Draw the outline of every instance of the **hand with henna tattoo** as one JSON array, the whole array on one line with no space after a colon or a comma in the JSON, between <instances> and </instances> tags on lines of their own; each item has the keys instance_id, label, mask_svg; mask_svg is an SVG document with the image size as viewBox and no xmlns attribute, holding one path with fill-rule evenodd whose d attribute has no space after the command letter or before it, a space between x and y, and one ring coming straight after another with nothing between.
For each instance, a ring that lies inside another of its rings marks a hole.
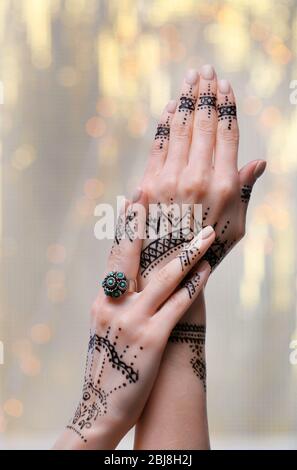
<instances>
[{"instance_id":1,"label":"hand with henna tattoo","mask_svg":"<svg viewBox=\"0 0 297 470\"><path fill-rule=\"evenodd\" d=\"M252 189L256 181L265 170L266 162L262 160L251 161L241 169L237 169L239 134L235 97L230 83L225 80L218 80L213 66L205 65L199 75L194 69L188 72L183 83L178 101L170 101L165 108L157 128L166 128L166 137L157 130L141 185L148 195L149 203L160 204L156 215L147 219L147 231L155 236L144 241L140 263L139 284L143 289L152 276L192 238L197 230L197 223L191 213L192 226L184 228L181 223L185 215L174 217L172 207L185 205L191 208L196 204L202 205L200 227L211 224L216 232L216 238L204 256L213 271L235 244L244 236L247 209ZM184 448L209 448L207 420L205 388L206 370L204 356L205 308L202 292L173 331L164 355L158 377L137 429L135 448ZM183 399L185 383L189 391L186 403L180 411L177 426L171 409ZM155 427L162 429L166 418L167 430L156 440L154 431ZM170 227L169 233L163 234L161 228L165 224ZM194 383L193 374L200 379ZM188 286L190 295L193 280Z\"/></svg>"},{"instance_id":2,"label":"hand with henna tattoo","mask_svg":"<svg viewBox=\"0 0 297 470\"><path fill-rule=\"evenodd\" d=\"M175 258L152 277L146 287L140 292L128 292L118 298L105 295L102 287L92 307L90 335L82 394L77 408L63 435L57 441L54 449L100 449L115 448L119 441L138 420L147 400L158 372L160 361L171 331L206 283L210 270L207 262L198 263L214 240L215 233L212 227L207 227L188 244ZM136 279L139 266L139 261L142 244L142 235L145 230L146 210L146 196L142 191L138 191L131 203L127 203L120 217L115 241L109 259L106 279L114 278L115 273L125 273L128 280ZM193 286L190 297L187 285L178 287L187 274L189 283L193 276ZM107 279L103 284L108 293L109 284Z\"/></svg>"}]
</instances>

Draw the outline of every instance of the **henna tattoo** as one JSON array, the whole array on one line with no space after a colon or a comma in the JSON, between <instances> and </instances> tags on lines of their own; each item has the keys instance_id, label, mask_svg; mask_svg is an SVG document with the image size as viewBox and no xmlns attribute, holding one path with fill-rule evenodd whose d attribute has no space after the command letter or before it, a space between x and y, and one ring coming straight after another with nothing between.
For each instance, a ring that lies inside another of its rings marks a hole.
<instances>
[{"instance_id":1,"label":"henna tattoo","mask_svg":"<svg viewBox=\"0 0 297 470\"><path fill-rule=\"evenodd\" d=\"M216 111L216 106L217 98L215 93L211 92L211 88L209 83L207 92L204 92L199 95L199 99L198 103L197 110L200 110L207 109L207 114L209 119L211 116L211 111L214 110Z\"/></svg>"},{"instance_id":2,"label":"henna tattoo","mask_svg":"<svg viewBox=\"0 0 297 470\"><path fill-rule=\"evenodd\" d=\"M236 107L235 103L230 101L227 95L225 97L225 101L223 104L219 104L217 107L218 113L218 121L228 120L228 130L231 130L232 122L232 121L237 119L237 114Z\"/></svg>"},{"instance_id":3,"label":"henna tattoo","mask_svg":"<svg viewBox=\"0 0 297 470\"><path fill-rule=\"evenodd\" d=\"M253 186L248 185L244 185L241 189L241 201L247 204L249 201L251 195L252 187Z\"/></svg>"},{"instance_id":4,"label":"henna tattoo","mask_svg":"<svg viewBox=\"0 0 297 470\"><path fill-rule=\"evenodd\" d=\"M195 294L196 290L199 288L200 284L200 279L201 277L199 273L197 272L193 274L192 274L189 276L188 276L182 281L181 286L186 288L188 292L189 298L192 299Z\"/></svg>"},{"instance_id":5,"label":"henna tattoo","mask_svg":"<svg viewBox=\"0 0 297 470\"><path fill-rule=\"evenodd\" d=\"M129 348L127 344L121 354L116 348L121 329L119 327L119 333L115 337L113 344L109 338L111 328L108 327L105 337L94 334L90 336L82 397L71 422L66 428L73 430L84 442L88 442L85 435L85 430L90 429L99 416L106 415L108 408L108 398L115 392L125 387L129 384L138 382L139 377L139 371L134 369L134 363L127 364L123 358ZM118 371L118 378L115 385L107 390L101 385L103 373L108 374L110 367ZM138 356L134 353L134 360Z\"/></svg>"},{"instance_id":6,"label":"henna tattoo","mask_svg":"<svg viewBox=\"0 0 297 470\"><path fill-rule=\"evenodd\" d=\"M155 140L159 140L160 142L160 149L163 149L164 144L165 140L168 140L169 142L170 133L169 118L169 116L164 124L158 124L157 129L155 136Z\"/></svg>"},{"instance_id":7,"label":"henna tattoo","mask_svg":"<svg viewBox=\"0 0 297 470\"><path fill-rule=\"evenodd\" d=\"M216 236L216 237L213 243L210 247L205 254L202 259L208 261L212 270L218 265L228 252L234 244L235 240L230 241L229 243L228 239L222 240L220 236ZM229 226L230 222L229 219L223 227L221 231L221 235L225 234ZM213 226L214 229L216 229L217 224L216 222Z\"/></svg>"},{"instance_id":8,"label":"henna tattoo","mask_svg":"<svg viewBox=\"0 0 297 470\"><path fill-rule=\"evenodd\" d=\"M191 352L193 354L190 360L194 374L201 380L205 391L206 389L206 378L205 347L205 334L206 330L204 325L191 324L187 323L178 323L172 331L170 336L169 341L173 343L184 343L188 344Z\"/></svg>"},{"instance_id":9,"label":"henna tattoo","mask_svg":"<svg viewBox=\"0 0 297 470\"><path fill-rule=\"evenodd\" d=\"M120 242L126 235L131 243L133 241L135 237L136 223L137 212L133 211L131 206L130 208L129 206L126 216L120 215L118 221L115 232L115 238L114 243L118 245L119 245Z\"/></svg>"},{"instance_id":10,"label":"henna tattoo","mask_svg":"<svg viewBox=\"0 0 297 470\"><path fill-rule=\"evenodd\" d=\"M193 88L191 85L188 92L181 95L180 99L180 103L178 108L178 112L184 112L183 123L184 124L186 124L188 116L195 110L196 100L196 99L193 94Z\"/></svg>"},{"instance_id":11,"label":"henna tattoo","mask_svg":"<svg viewBox=\"0 0 297 470\"><path fill-rule=\"evenodd\" d=\"M191 264L194 260L200 253L200 251L196 245L197 245L197 241L195 241L195 244L191 243L189 247L188 247L179 254L179 258L181 265L182 271L184 271L187 267L191 265Z\"/></svg>"},{"instance_id":12,"label":"henna tattoo","mask_svg":"<svg viewBox=\"0 0 297 470\"><path fill-rule=\"evenodd\" d=\"M193 239L194 235L198 233L201 229L201 223L193 212L191 204L187 204L182 216L176 214L174 210L174 206L172 199L168 210L167 205L157 204L157 212L152 214L151 209L146 222L146 233L147 239L153 239L147 246L142 249L140 260L140 273L145 279L153 269L163 260L172 254L181 250L189 242ZM165 236L161 234L165 232Z\"/></svg>"}]
</instances>

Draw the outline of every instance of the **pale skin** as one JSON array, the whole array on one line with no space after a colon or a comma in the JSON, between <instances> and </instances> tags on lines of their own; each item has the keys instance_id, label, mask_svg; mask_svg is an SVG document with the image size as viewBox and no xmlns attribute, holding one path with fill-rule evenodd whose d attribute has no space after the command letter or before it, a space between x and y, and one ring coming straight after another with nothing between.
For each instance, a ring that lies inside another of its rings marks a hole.
<instances>
[{"instance_id":1,"label":"pale skin","mask_svg":"<svg viewBox=\"0 0 297 470\"><path fill-rule=\"evenodd\" d=\"M156 273L141 292L129 292L119 298L107 297L101 287L91 310L91 330L83 390L76 412L64 432L55 444L54 449L114 449L122 438L139 419L156 378L162 356L172 329L192 303L207 281L210 271L210 266L206 261L198 263L216 237L212 227L206 227L183 251ZM136 237L130 238L123 236L114 245L108 261L107 271L124 271L128 279L135 279L139 268L139 260L143 239ZM129 233L141 233L140 228L145 226L146 213L140 209L146 206L146 194L138 190L133 202L127 204L124 210L138 213L137 223L129 226ZM199 282L195 282L195 294L190 297L186 287L179 286L187 275L199 277Z\"/></svg>"},{"instance_id":2,"label":"pale skin","mask_svg":"<svg viewBox=\"0 0 297 470\"><path fill-rule=\"evenodd\" d=\"M235 100L230 83L218 80L212 67L204 66L200 75L195 71L189 71L177 103L169 102L160 120L161 129L153 145L144 176L132 202L126 204L125 212L137 203L147 207L148 203L183 204L202 203L204 229L198 238L192 233L179 237L179 244L150 245L149 257L146 250L152 240L130 239L126 237L115 244L109 258L107 271L123 271L130 280L138 277L140 292L126 294L118 300L106 297L101 289L93 306L91 316L91 336L83 391L77 410L68 427L58 440L54 449L113 449L130 428L137 423L135 449L208 449L209 442L203 368L204 343L200 329L206 322L203 288L210 273L234 245L244 235L247 205L252 186L265 169L265 161L253 160L238 172L237 163L239 133L235 111ZM171 333L176 324L186 324L198 327L193 345L199 345L195 353L188 346L193 344L180 339L184 333ZM179 286L184 277L189 276L190 286ZM140 226L144 227L145 219L140 217ZM188 243L193 238L194 244L189 247ZM186 265L184 259L191 260Z\"/></svg>"},{"instance_id":3,"label":"pale skin","mask_svg":"<svg viewBox=\"0 0 297 470\"><path fill-rule=\"evenodd\" d=\"M160 137L155 139L141 184L148 195L149 202L166 201L197 203L202 203L203 225L213 225L216 231L216 239L206 256L213 270L229 251L245 235L246 213L252 186L265 170L266 162L261 160L253 160L238 171L238 158L239 131L236 117L235 98L231 85L225 80L218 81L214 68L206 64L199 75L194 69L189 71L184 81L179 99L168 103L161 117L160 124L170 126L170 139L165 139L160 146ZM180 342L168 344L151 394L136 428L135 449L206 449L210 448L207 419L206 396L202 382L195 375L190 364L191 353L187 344ZM202 293L187 311L181 322L192 324L205 324L205 305ZM140 285L144 287L149 280L173 255L173 251L168 250L165 257L158 258L158 264L151 262L150 269L146 266L139 276ZM182 96L191 96L194 110L188 113L185 121ZM143 249L144 255L150 242L146 240Z\"/></svg>"}]
</instances>

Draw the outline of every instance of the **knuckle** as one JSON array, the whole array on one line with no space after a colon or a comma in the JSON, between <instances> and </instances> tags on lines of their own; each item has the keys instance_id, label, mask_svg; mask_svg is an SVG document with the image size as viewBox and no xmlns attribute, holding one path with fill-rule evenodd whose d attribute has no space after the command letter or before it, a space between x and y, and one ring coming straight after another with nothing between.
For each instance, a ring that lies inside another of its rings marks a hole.
<instances>
[{"instance_id":1,"label":"knuckle","mask_svg":"<svg viewBox=\"0 0 297 470\"><path fill-rule=\"evenodd\" d=\"M167 283L174 279L172 273L167 266L166 266L156 273L156 281L159 283Z\"/></svg>"},{"instance_id":2,"label":"knuckle","mask_svg":"<svg viewBox=\"0 0 297 470\"><path fill-rule=\"evenodd\" d=\"M91 320L92 324L94 324L100 327L104 327L108 325L110 321L110 312L105 300L96 300L93 304L91 308Z\"/></svg>"},{"instance_id":3,"label":"knuckle","mask_svg":"<svg viewBox=\"0 0 297 470\"><path fill-rule=\"evenodd\" d=\"M182 139L190 137L191 133L191 126L188 125L178 120L174 120L172 123L171 128L171 133L174 137L178 139Z\"/></svg>"},{"instance_id":4,"label":"knuckle","mask_svg":"<svg viewBox=\"0 0 297 470\"><path fill-rule=\"evenodd\" d=\"M175 293L169 298L167 302L167 307L168 305L170 309L171 308L176 311L182 311L185 305L184 304L184 300L181 295L178 294L180 293Z\"/></svg>"},{"instance_id":5,"label":"knuckle","mask_svg":"<svg viewBox=\"0 0 297 470\"><path fill-rule=\"evenodd\" d=\"M229 180L222 180L219 184L218 192L223 200L230 199L234 196L236 188L233 180L231 179L227 179Z\"/></svg>"},{"instance_id":6,"label":"knuckle","mask_svg":"<svg viewBox=\"0 0 297 470\"><path fill-rule=\"evenodd\" d=\"M167 175L166 177L162 178L162 182L160 186L159 192L163 199L166 200L169 198L173 198L174 197L176 193L177 181L177 177L174 175Z\"/></svg>"},{"instance_id":7,"label":"knuckle","mask_svg":"<svg viewBox=\"0 0 297 470\"><path fill-rule=\"evenodd\" d=\"M210 119L202 119L198 118L195 126L199 133L203 135L207 135L214 136L216 131L216 126L214 122Z\"/></svg>"},{"instance_id":8,"label":"knuckle","mask_svg":"<svg viewBox=\"0 0 297 470\"><path fill-rule=\"evenodd\" d=\"M195 195L195 199L201 200L206 194L209 182L207 177L202 175L189 175L185 178L184 178L180 184L180 192L182 196L187 198L191 196Z\"/></svg>"},{"instance_id":9,"label":"knuckle","mask_svg":"<svg viewBox=\"0 0 297 470\"><path fill-rule=\"evenodd\" d=\"M231 128L232 129L227 129L225 126L221 125L218 129L218 133L220 138L225 142L229 144L234 144L232 145L237 146L239 141L239 130L237 125Z\"/></svg>"}]
</instances>

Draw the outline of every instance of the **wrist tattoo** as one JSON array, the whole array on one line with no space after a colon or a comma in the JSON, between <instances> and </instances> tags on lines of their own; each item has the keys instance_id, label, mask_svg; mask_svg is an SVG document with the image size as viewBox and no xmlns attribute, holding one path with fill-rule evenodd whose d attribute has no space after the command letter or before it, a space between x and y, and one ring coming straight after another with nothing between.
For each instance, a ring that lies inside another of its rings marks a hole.
<instances>
[{"instance_id":1,"label":"wrist tattoo","mask_svg":"<svg viewBox=\"0 0 297 470\"><path fill-rule=\"evenodd\" d=\"M108 327L105 337L94 334L90 336L82 397L71 422L67 427L73 431L85 442L87 442L85 431L91 428L99 416L105 415L108 411L108 402L109 398L113 393L118 392L129 384L136 383L139 379L139 372L134 367L134 362L127 363L124 357L130 348L128 344L120 353L117 347L117 341L121 334L121 328L117 333L113 342L109 339L111 327ZM115 373L117 370L117 379L111 387L107 388L103 385L104 377ZM135 353L133 361L138 358Z\"/></svg>"},{"instance_id":2,"label":"wrist tattoo","mask_svg":"<svg viewBox=\"0 0 297 470\"><path fill-rule=\"evenodd\" d=\"M188 344L191 354L190 362L192 369L194 373L201 381L205 391L206 389L206 372L205 349L205 337L206 329L204 325L200 325L193 323L178 323L172 331L168 341L175 343Z\"/></svg>"}]
</instances>

